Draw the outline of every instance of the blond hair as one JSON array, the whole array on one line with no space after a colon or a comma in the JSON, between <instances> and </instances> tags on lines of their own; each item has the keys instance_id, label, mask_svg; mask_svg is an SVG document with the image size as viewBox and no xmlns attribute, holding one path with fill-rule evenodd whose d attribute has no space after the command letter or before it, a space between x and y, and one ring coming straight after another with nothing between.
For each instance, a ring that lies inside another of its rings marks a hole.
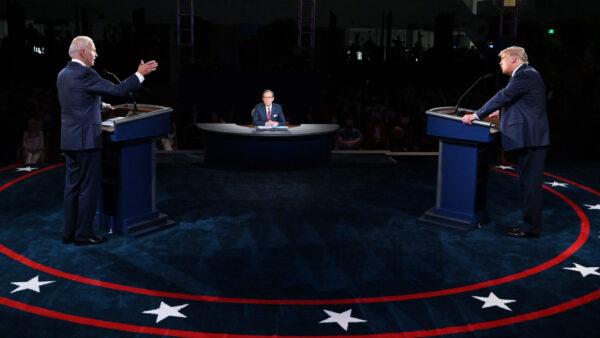
<instances>
[{"instance_id":1,"label":"blond hair","mask_svg":"<svg viewBox=\"0 0 600 338\"><path fill-rule=\"evenodd\" d=\"M500 57L504 54L506 54L518 57L524 64L528 64L528 57L526 53L524 48L517 46L511 46L499 52L498 56Z\"/></svg>"}]
</instances>

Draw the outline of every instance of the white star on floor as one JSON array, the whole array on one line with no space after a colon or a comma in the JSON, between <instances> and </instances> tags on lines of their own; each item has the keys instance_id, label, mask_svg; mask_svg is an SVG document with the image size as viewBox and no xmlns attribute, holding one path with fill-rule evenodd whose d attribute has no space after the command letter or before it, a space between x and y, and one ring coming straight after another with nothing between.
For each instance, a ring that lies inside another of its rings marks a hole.
<instances>
[{"instance_id":1,"label":"white star on floor","mask_svg":"<svg viewBox=\"0 0 600 338\"><path fill-rule=\"evenodd\" d=\"M600 204L593 205L585 204L584 204L587 208L588 206L588 210L600 210Z\"/></svg>"},{"instance_id":2,"label":"white star on floor","mask_svg":"<svg viewBox=\"0 0 600 338\"><path fill-rule=\"evenodd\" d=\"M516 300L498 298L493 292L490 292L489 296L488 297L484 297L472 296L474 298L484 302L482 308L497 307L510 311L513 311L505 304L516 302Z\"/></svg>"},{"instance_id":3,"label":"white star on floor","mask_svg":"<svg viewBox=\"0 0 600 338\"><path fill-rule=\"evenodd\" d=\"M39 281L39 275L25 282L11 282L11 284L19 286L17 288L10 292L13 293L18 292L26 290L30 290L34 291L38 293L40 292L40 286L56 282L54 281Z\"/></svg>"},{"instance_id":4,"label":"white star on floor","mask_svg":"<svg viewBox=\"0 0 600 338\"><path fill-rule=\"evenodd\" d=\"M347 331L349 323L359 323L367 321L362 319L356 318L351 316L352 308L346 311L341 313L332 312L334 311L322 310L330 317L320 322L321 323L336 323L346 331Z\"/></svg>"},{"instance_id":5,"label":"white star on floor","mask_svg":"<svg viewBox=\"0 0 600 338\"><path fill-rule=\"evenodd\" d=\"M39 168L36 168L28 166L28 167L17 168L17 172L23 172L21 171L31 172L32 170L36 170Z\"/></svg>"},{"instance_id":6,"label":"white star on floor","mask_svg":"<svg viewBox=\"0 0 600 338\"><path fill-rule=\"evenodd\" d=\"M145 311L142 313L149 314L153 314L157 315L156 324L164 319L172 316L173 317L188 318L183 314L178 312L190 304L185 304L177 306L171 306L161 301L160 307L156 309Z\"/></svg>"},{"instance_id":7,"label":"white star on floor","mask_svg":"<svg viewBox=\"0 0 600 338\"><path fill-rule=\"evenodd\" d=\"M513 166L509 166L499 165L495 167L502 170L514 170L514 167Z\"/></svg>"},{"instance_id":8,"label":"white star on floor","mask_svg":"<svg viewBox=\"0 0 600 338\"><path fill-rule=\"evenodd\" d=\"M582 277L586 277L589 275L595 275L600 276L600 273L597 271L600 267L585 267L576 263L573 263L575 267L566 267L563 269L574 271L581 273Z\"/></svg>"},{"instance_id":9,"label":"white star on floor","mask_svg":"<svg viewBox=\"0 0 600 338\"><path fill-rule=\"evenodd\" d=\"M566 187L569 185L566 183L562 183L555 181L551 182L544 182L547 184L552 186L553 187L558 187L556 186L562 187Z\"/></svg>"}]
</instances>

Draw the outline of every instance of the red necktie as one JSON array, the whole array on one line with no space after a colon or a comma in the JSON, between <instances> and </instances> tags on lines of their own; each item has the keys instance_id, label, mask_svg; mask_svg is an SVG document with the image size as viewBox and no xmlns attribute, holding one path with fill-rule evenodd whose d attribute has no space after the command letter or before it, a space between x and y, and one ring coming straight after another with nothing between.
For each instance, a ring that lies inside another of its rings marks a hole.
<instances>
[{"instance_id":1,"label":"red necktie","mask_svg":"<svg viewBox=\"0 0 600 338\"><path fill-rule=\"evenodd\" d=\"M268 107L267 110L267 116L268 120L271 120L271 107Z\"/></svg>"}]
</instances>

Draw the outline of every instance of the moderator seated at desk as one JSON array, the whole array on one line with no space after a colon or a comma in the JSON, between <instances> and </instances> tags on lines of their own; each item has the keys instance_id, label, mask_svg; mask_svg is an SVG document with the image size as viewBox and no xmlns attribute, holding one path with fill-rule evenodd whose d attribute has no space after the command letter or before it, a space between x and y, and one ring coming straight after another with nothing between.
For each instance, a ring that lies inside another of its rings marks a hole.
<instances>
[{"instance_id":1,"label":"moderator seated at desk","mask_svg":"<svg viewBox=\"0 0 600 338\"><path fill-rule=\"evenodd\" d=\"M298 166L300 167L324 165L330 162L332 140L333 134L338 130L339 126L334 124L305 124L298 126L291 126L286 130L258 130L253 126L242 126L234 124L201 123L196 126L204 132L206 141L205 146L205 163L216 165L226 165L256 167Z\"/></svg>"}]
</instances>

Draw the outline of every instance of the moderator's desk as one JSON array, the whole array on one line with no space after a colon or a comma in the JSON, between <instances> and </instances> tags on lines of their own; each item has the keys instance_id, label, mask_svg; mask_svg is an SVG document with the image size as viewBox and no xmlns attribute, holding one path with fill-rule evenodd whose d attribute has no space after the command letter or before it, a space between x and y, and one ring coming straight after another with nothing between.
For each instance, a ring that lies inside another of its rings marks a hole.
<instances>
[{"instance_id":1,"label":"moderator's desk","mask_svg":"<svg viewBox=\"0 0 600 338\"><path fill-rule=\"evenodd\" d=\"M242 126L234 124L201 123L196 126L206 134L205 153L205 163L212 165L220 165L250 167L307 167L328 164L331 158L332 136L338 130L339 126L334 124L306 124L290 127L286 130L257 130L252 126Z\"/></svg>"}]
</instances>

